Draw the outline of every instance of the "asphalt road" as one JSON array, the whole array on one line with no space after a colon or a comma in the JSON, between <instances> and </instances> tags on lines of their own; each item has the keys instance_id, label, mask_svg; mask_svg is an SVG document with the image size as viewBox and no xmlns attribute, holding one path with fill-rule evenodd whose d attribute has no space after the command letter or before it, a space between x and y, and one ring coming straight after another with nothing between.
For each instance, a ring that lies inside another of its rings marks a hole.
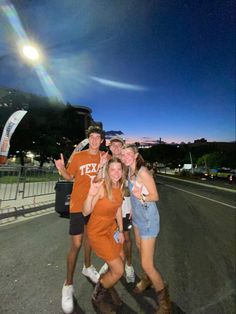
<instances>
[{"instance_id":1,"label":"asphalt road","mask_svg":"<svg viewBox=\"0 0 236 314\"><path fill-rule=\"evenodd\" d=\"M161 232L159 237L155 260L165 279L169 284L174 313L209 314L235 314L235 193L215 189L162 177L158 177L158 187L161 198L159 205L161 220ZM69 245L68 226L68 219L60 218L55 212L40 217L7 225L0 227L0 250L1 254L0 263L0 313L38 314L42 313L55 314L62 313L60 304L61 300L61 290L65 274L65 259ZM133 285L127 284L123 278L117 285L117 289L124 300L124 304L118 313L146 313L152 313L154 304L154 294L151 288L142 296L137 297L132 292ZM92 284L81 274L83 255L81 251L78 259L74 285L75 289L76 306L74 313L95 313L90 300L93 288ZM133 263L138 276L141 272L137 250L133 245ZM98 268L104 263L93 254L93 264Z\"/></svg>"}]
</instances>

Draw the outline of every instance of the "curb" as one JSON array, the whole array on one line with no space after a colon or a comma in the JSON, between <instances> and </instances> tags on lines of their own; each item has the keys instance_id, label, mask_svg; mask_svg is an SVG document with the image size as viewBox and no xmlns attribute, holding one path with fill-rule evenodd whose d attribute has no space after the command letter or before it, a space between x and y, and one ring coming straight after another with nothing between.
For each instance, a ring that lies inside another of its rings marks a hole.
<instances>
[{"instance_id":1,"label":"curb","mask_svg":"<svg viewBox=\"0 0 236 314\"><path fill-rule=\"evenodd\" d=\"M35 207L27 208L27 210L24 206L17 208L16 207L9 209L12 210L7 212L1 213L0 214L0 220L2 220L8 218L12 218L12 217L16 218L20 216L24 216L27 214L43 210L50 208L55 206L55 203L50 203L42 205Z\"/></svg>"}]
</instances>

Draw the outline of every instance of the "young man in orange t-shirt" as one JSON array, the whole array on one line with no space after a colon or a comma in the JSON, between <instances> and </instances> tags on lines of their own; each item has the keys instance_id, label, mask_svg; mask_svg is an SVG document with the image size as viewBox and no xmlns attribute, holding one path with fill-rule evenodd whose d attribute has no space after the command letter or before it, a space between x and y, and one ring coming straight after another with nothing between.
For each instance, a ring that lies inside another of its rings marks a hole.
<instances>
[{"instance_id":1,"label":"young man in orange t-shirt","mask_svg":"<svg viewBox=\"0 0 236 314\"><path fill-rule=\"evenodd\" d=\"M69 164L65 167L63 156L62 153L60 159L55 161L56 166L62 176L67 180L74 180L73 188L70 200L70 228L69 233L71 236L71 246L67 258L67 277L62 290L62 308L65 313L72 313L74 308L73 301L73 277L78 253L81 246L84 234L84 257L85 261L82 273L95 283L99 280L99 275L93 265L91 265L91 249L87 239L85 226L90 216L84 217L82 212L83 204L87 196L90 186L91 181L102 168L107 161L107 153L102 156L102 154L99 148L103 138L103 132L101 128L97 126L91 126L88 130L89 149L80 152L74 153Z\"/></svg>"}]
</instances>

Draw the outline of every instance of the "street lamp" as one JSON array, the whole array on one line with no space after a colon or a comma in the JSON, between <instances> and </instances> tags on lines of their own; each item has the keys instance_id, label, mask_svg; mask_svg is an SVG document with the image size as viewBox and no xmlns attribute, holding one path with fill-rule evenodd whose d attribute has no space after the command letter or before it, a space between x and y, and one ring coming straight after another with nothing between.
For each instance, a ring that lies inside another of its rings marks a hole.
<instances>
[{"instance_id":1,"label":"street lamp","mask_svg":"<svg viewBox=\"0 0 236 314\"><path fill-rule=\"evenodd\" d=\"M194 172L193 168L193 164L192 155L190 151L189 150L189 154L191 165L191 171L192 175Z\"/></svg>"}]
</instances>

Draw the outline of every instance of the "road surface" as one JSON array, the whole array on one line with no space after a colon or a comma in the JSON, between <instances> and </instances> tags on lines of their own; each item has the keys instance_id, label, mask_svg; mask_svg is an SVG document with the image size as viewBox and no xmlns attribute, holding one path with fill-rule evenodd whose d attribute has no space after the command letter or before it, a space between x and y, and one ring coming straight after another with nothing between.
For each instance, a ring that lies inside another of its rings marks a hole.
<instances>
[{"instance_id":1,"label":"road surface","mask_svg":"<svg viewBox=\"0 0 236 314\"><path fill-rule=\"evenodd\" d=\"M165 279L169 284L174 313L201 314L235 314L235 193L192 184L158 176L158 188L161 199L158 205L161 218L161 232L159 237L155 260ZM0 269L0 313L37 314L45 313L50 314L61 314L61 290L65 275L65 260L69 244L68 227L68 220L53 212L33 219L24 220L0 227L0 246L1 250ZM151 288L141 296L137 296L132 293L133 284L127 284L123 278L117 285L117 289L124 301L124 305L118 312L123 314L128 313L153 313L154 299L154 293ZM76 305L74 313L96 313L90 301L93 287L81 273L83 262L83 255L81 250L77 263L75 278L75 298ZM141 273L137 250L133 244L133 263L138 277ZM93 255L93 264L99 269L103 262Z\"/></svg>"}]
</instances>

